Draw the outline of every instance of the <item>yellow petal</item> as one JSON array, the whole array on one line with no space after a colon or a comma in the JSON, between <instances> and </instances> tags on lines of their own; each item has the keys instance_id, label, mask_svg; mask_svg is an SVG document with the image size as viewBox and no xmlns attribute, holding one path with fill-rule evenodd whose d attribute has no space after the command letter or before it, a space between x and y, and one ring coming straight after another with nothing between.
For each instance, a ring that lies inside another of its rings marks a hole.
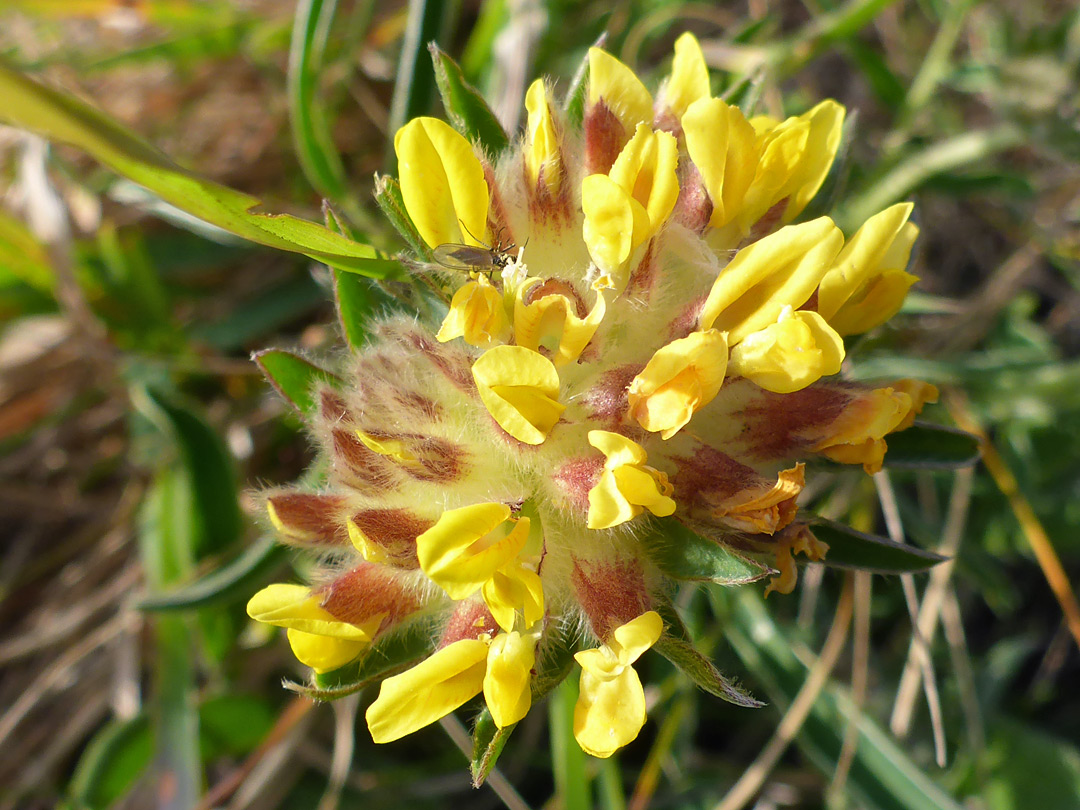
<instances>
[{"instance_id":1,"label":"yellow petal","mask_svg":"<svg viewBox=\"0 0 1080 810\"><path fill-rule=\"evenodd\" d=\"M644 220L636 219L631 248L637 247L657 232L674 208L679 192L677 175L678 149L676 139L668 132L653 132L646 124L639 124L634 135L621 151L609 173L609 177L642 206L646 215Z\"/></svg>"},{"instance_id":2,"label":"yellow petal","mask_svg":"<svg viewBox=\"0 0 1080 810\"><path fill-rule=\"evenodd\" d=\"M711 91L707 66L698 39L688 32L684 32L674 43L674 56L670 76L661 93L662 103L677 119L681 119L689 106L697 100L709 97Z\"/></svg>"},{"instance_id":3,"label":"yellow petal","mask_svg":"<svg viewBox=\"0 0 1080 810\"><path fill-rule=\"evenodd\" d=\"M776 322L785 306L796 308L806 302L842 247L843 235L829 218L823 217L806 223L786 227L743 248L721 272L712 287L702 310L699 322L702 329L714 328L728 332L728 344L735 345L748 335Z\"/></svg>"},{"instance_id":4,"label":"yellow petal","mask_svg":"<svg viewBox=\"0 0 1080 810\"><path fill-rule=\"evenodd\" d=\"M733 373L746 377L764 389L783 394L801 390L822 377L838 373L845 355L843 340L818 313L809 311L793 312L789 306L783 310L777 322L747 336L731 351L731 366Z\"/></svg>"},{"instance_id":5,"label":"yellow petal","mask_svg":"<svg viewBox=\"0 0 1080 810\"><path fill-rule=\"evenodd\" d=\"M494 573L491 578L484 583L482 593L484 600L496 621L502 629L509 631L514 628L516 615L519 611L523 614L525 627L530 627L544 616L544 602L542 580L536 572L524 566L517 560L513 560Z\"/></svg>"},{"instance_id":6,"label":"yellow petal","mask_svg":"<svg viewBox=\"0 0 1080 810\"><path fill-rule=\"evenodd\" d=\"M515 294L514 317L514 337L517 345L536 351L543 345L553 352L552 358L556 367L575 362L594 335L606 313L606 303L602 290L596 290L597 298L592 308L584 318L578 316L575 304L567 296L557 292L540 295L526 302L544 282L540 279L532 278L519 286Z\"/></svg>"},{"instance_id":7,"label":"yellow petal","mask_svg":"<svg viewBox=\"0 0 1080 810\"><path fill-rule=\"evenodd\" d=\"M560 384L557 370L550 360L533 350L519 346L497 346L487 351L473 363L472 372L481 400L496 422L510 435L522 442L533 445L541 444L558 421L565 407L558 400Z\"/></svg>"},{"instance_id":8,"label":"yellow petal","mask_svg":"<svg viewBox=\"0 0 1080 810\"><path fill-rule=\"evenodd\" d=\"M622 665L627 666L633 663L659 640L663 630L663 621L656 611L648 611L613 630L613 637L607 644Z\"/></svg>"},{"instance_id":9,"label":"yellow petal","mask_svg":"<svg viewBox=\"0 0 1080 810\"><path fill-rule=\"evenodd\" d=\"M485 700L497 727L504 728L520 721L527 713L531 705L530 672L535 662L535 636L511 632L498 635L492 642L488 653L486 674L483 683Z\"/></svg>"},{"instance_id":10,"label":"yellow petal","mask_svg":"<svg viewBox=\"0 0 1080 810\"><path fill-rule=\"evenodd\" d=\"M912 425L917 415L921 413L925 404L938 402L939 392L936 386L919 380L909 379L902 379L892 383L891 388L910 397L911 403L910 409L903 419L891 431L898 432L906 429Z\"/></svg>"},{"instance_id":11,"label":"yellow petal","mask_svg":"<svg viewBox=\"0 0 1080 810\"><path fill-rule=\"evenodd\" d=\"M796 500L805 485L804 465L798 462L794 467L779 472L775 484L769 485L767 479L752 483L711 506L710 512L712 519L743 532L772 535L790 524L797 514Z\"/></svg>"},{"instance_id":12,"label":"yellow petal","mask_svg":"<svg viewBox=\"0 0 1080 810\"><path fill-rule=\"evenodd\" d=\"M436 335L439 342L445 342L462 336L468 344L484 349L495 343L507 341L510 334L510 325L502 295L482 273L476 279L465 284L454 294L449 311Z\"/></svg>"},{"instance_id":13,"label":"yellow petal","mask_svg":"<svg viewBox=\"0 0 1080 810\"><path fill-rule=\"evenodd\" d=\"M870 218L846 244L830 270L823 278L819 287L817 311L842 335L864 332L886 321L898 312L909 288L918 279L904 271L919 228L907 221L914 206L910 203L900 203Z\"/></svg>"},{"instance_id":14,"label":"yellow petal","mask_svg":"<svg viewBox=\"0 0 1080 810\"><path fill-rule=\"evenodd\" d=\"M305 586L279 583L267 586L255 594L247 603L247 613L253 619L260 622L322 636L354 641L370 642L385 616L381 614L370 618L363 625L358 626L337 620L327 611L320 606L320 596L312 594L311 589Z\"/></svg>"},{"instance_id":15,"label":"yellow petal","mask_svg":"<svg viewBox=\"0 0 1080 810\"><path fill-rule=\"evenodd\" d=\"M347 528L350 542L361 554L367 562L376 563L382 563L388 560L389 556L381 546L370 539L353 520L347 520Z\"/></svg>"},{"instance_id":16,"label":"yellow petal","mask_svg":"<svg viewBox=\"0 0 1080 810\"><path fill-rule=\"evenodd\" d=\"M728 105L720 99L705 98L694 102L685 113L682 123L688 155L698 169L713 206L709 225L718 228L724 226L740 213L748 190L754 178L759 156L759 149L755 132L738 107Z\"/></svg>"},{"instance_id":17,"label":"yellow petal","mask_svg":"<svg viewBox=\"0 0 1080 810\"><path fill-rule=\"evenodd\" d=\"M633 132L639 123L650 123L653 118L653 107L651 95L633 71L618 59L598 48L589 48L589 79L588 102L590 107L602 100L622 124L628 134Z\"/></svg>"},{"instance_id":18,"label":"yellow petal","mask_svg":"<svg viewBox=\"0 0 1080 810\"><path fill-rule=\"evenodd\" d=\"M587 523L589 529L610 528L634 518L646 509L658 516L666 516L675 512L676 502L671 498L672 488L665 474L644 464L647 458L644 449L631 440L613 432L593 430L588 433L589 443L606 455L605 468L598 483L588 493L589 505Z\"/></svg>"},{"instance_id":19,"label":"yellow petal","mask_svg":"<svg viewBox=\"0 0 1080 810\"><path fill-rule=\"evenodd\" d=\"M376 437L359 430L354 431L360 441L369 449L378 454L388 456L400 463L407 465L418 465L418 460L405 443L400 440L389 437Z\"/></svg>"},{"instance_id":20,"label":"yellow petal","mask_svg":"<svg viewBox=\"0 0 1080 810\"><path fill-rule=\"evenodd\" d=\"M629 258L634 245L634 234L646 232L649 226L648 215L644 207L624 189L607 175L595 174L585 177L582 182L583 237L592 260L604 272L615 276Z\"/></svg>"},{"instance_id":21,"label":"yellow petal","mask_svg":"<svg viewBox=\"0 0 1080 810\"><path fill-rule=\"evenodd\" d=\"M634 465L644 464L647 460L647 453L639 444L620 434L608 431L593 430L589 432L588 437L589 443L605 455L605 468L610 469L629 464Z\"/></svg>"},{"instance_id":22,"label":"yellow petal","mask_svg":"<svg viewBox=\"0 0 1080 810\"><path fill-rule=\"evenodd\" d=\"M403 126L395 136L395 150L398 158L400 183L403 202L421 237L431 248L446 243L479 245L486 235L489 194L482 167L469 142L449 125L438 119L423 117L414 119Z\"/></svg>"},{"instance_id":23,"label":"yellow petal","mask_svg":"<svg viewBox=\"0 0 1080 810\"><path fill-rule=\"evenodd\" d=\"M861 463L868 474L874 474L881 469L886 448L885 435L899 428L913 408L912 397L904 391L886 387L874 390L853 401L835 421L828 435L819 440L812 449L840 463Z\"/></svg>"},{"instance_id":24,"label":"yellow petal","mask_svg":"<svg viewBox=\"0 0 1080 810\"><path fill-rule=\"evenodd\" d=\"M481 640L463 639L448 645L406 672L388 678L382 682L379 695L366 712L368 727L374 741L380 743L393 741L416 731L443 717L469 700L483 690L488 653L488 644Z\"/></svg>"},{"instance_id":25,"label":"yellow petal","mask_svg":"<svg viewBox=\"0 0 1080 810\"><path fill-rule=\"evenodd\" d=\"M542 182L550 194L557 195L562 177L561 152L545 85L543 79L536 79L526 92L525 103L528 116L525 158L529 178L532 183Z\"/></svg>"},{"instance_id":26,"label":"yellow petal","mask_svg":"<svg viewBox=\"0 0 1080 810\"><path fill-rule=\"evenodd\" d=\"M527 517L513 523L509 520L511 513L509 507L500 503L482 503L445 511L433 526L417 538L417 555L423 572L453 599L461 600L475 593L492 577L497 570L516 558L528 538L529 521Z\"/></svg>"},{"instance_id":27,"label":"yellow petal","mask_svg":"<svg viewBox=\"0 0 1080 810\"><path fill-rule=\"evenodd\" d=\"M635 738L646 720L644 693L639 679L631 665L660 638L664 624L656 611L649 611L615 629L610 640L601 648L579 652L574 657L582 667L578 702L575 707L574 725L575 737L583 750L593 756L607 757Z\"/></svg>"},{"instance_id":28,"label":"yellow petal","mask_svg":"<svg viewBox=\"0 0 1080 810\"><path fill-rule=\"evenodd\" d=\"M607 758L637 737L647 718L644 692L639 677L633 668L627 667L614 679L599 679L583 668L580 679L579 694L574 713L574 737L584 752L597 758Z\"/></svg>"},{"instance_id":29,"label":"yellow petal","mask_svg":"<svg viewBox=\"0 0 1080 810\"><path fill-rule=\"evenodd\" d=\"M835 101L827 98L799 118L807 121L810 126L803 159L786 192L791 196L781 222L788 223L801 213L820 188L831 168L840 144L845 114L845 108Z\"/></svg>"},{"instance_id":30,"label":"yellow petal","mask_svg":"<svg viewBox=\"0 0 1080 810\"><path fill-rule=\"evenodd\" d=\"M661 433L663 439L668 439L689 422L692 415L710 402L718 394L724 379L728 357L727 339L724 333L712 329L702 332L695 332L685 338L677 339L658 350L631 383L628 390L629 412L645 430Z\"/></svg>"},{"instance_id":31,"label":"yellow petal","mask_svg":"<svg viewBox=\"0 0 1080 810\"><path fill-rule=\"evenodd\" d=\"M298 660L318 673L329 672L345 665L357 658L368 646L367 641L356 641L313 634L290 628L286 633L293 653Z\"/></svg>"},{"instance_id":32,"label":"yellow petal","mask_svg":"<svg viewBox=\"0 0 1080 810\"><path fill-rule=\"evenodd\" d=\"M787 199L780 222L787 223L794 219L818 191L829 171L839 146L845 112L843 107L833 100L825 100L805 113L776 124L769 119L755 118L750 122L759 132L759 147L761 153L754 179L747 194L746 206L740 218L745 231L774 205Z\"/></svg>"}]
</instances>

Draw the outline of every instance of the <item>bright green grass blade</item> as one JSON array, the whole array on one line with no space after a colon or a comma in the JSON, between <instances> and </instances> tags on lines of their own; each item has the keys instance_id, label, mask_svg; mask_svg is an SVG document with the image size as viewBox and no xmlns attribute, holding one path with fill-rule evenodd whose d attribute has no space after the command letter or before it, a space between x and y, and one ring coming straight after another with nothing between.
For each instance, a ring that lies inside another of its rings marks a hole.
<instances>
[{"instance_id":1,"label":"bright green grass blade","mask_svg":"<svg viewBox=\"0 0 1080 810\"><path fill-rule=\"evenodd\" d=\"M346 192L345 172L340 156L332 138L330 125L318 86L319 74L327 41L336 12L337 0L301 0L297 3L290 47L288 73L288 101L293 140L302 169L306 177L322 195L336 201L341 200Z\"/></svg>"},{"instance_id":2,"label":"bright green grass blade","mask_svg":"<svg viewBox=\"0 0 1080 810\"><path fill-rule=\"evenodd\" d=\"M14 126L33 130L48 138L81 148L115 171L148 189L165 201L203 220L245 239L274 248L303 254L337 268L381 278L395 275L399 269L396 264L378 258L373 248L350 240L315 223L290 216L251 213L251 209L260 204L258 199L197 176L185 170L107 115L62 92L39 83L0 63L0 98L4 99L0 119Z\"/></svg>"}]
</instances>

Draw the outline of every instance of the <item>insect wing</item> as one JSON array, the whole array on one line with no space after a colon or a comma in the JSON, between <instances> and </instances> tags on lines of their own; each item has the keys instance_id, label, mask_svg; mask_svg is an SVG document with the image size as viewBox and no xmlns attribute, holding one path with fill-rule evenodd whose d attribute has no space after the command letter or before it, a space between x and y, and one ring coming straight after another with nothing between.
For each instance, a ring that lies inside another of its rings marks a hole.
<instances>
[{"instance_id":1,"label":"insect wing","mask_svg":"<svg viewBox=\"0 0 1080 810\"><path fill-rule=\"evenodd\" d=\"M435 262L449 269L466 271L475 270L489 270L499 266L497 255L490 249L455 243L444 243L435 247L432 254Z\"/></svg>"}]
</instances>

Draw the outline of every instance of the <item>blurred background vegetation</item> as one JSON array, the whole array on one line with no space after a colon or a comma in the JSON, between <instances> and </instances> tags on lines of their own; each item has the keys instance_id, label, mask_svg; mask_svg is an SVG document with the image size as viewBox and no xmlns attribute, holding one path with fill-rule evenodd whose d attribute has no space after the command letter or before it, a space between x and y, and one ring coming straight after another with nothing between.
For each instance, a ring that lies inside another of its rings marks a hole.
<instances>
[{"instance_id":1,"label":"blurred background vegetation","mask_svg":"<svg viewBox=\"0 0 1080 810\"><path fill-rule=\"evenodd\" d=\"M297 479L312 457L298 419L266 384L249 353L267 347L297 348L332 365L343 355L329 272L305 257L253 245L197 220L76 151L6 127L0 134L0 808L375 808L388 807L712 808L743 778L724 807L1074 809L1080 806L1080 614L1071 585L1080 575L1080 11L1068 0L752 0L719 4L640 0L461 0L445 3L338 0L8 0L0 4L0 53L7 63L89 100L195 171L262 199L265 208L320 221L325 197L362 239L392 252L401 249L373 209L372 173L390 168L389 137L407 117L441 112L426 42L438 41L513 131L529 79L546 72L565 90L591 44L606 34L606 47L654 83L666 72L675 36L695 32L716 75L715 87L775 115L796 113L831 95L853 112L842 169L829 182L846 232L891 202L913 198L921 230L912 270L923 280L898 320L859 343L853 372L864 378L914 375L941 385L946 396L928 418L986 434L983 466L955 471L894 467L872 480L855 471L818 470L808 500L827 515L955 556L955 563L905 581L806 569L796 594L762 602L757 587L680 593L679 603L720 668L771 704L754 712L703 695L655 655L640 664L652 709L643 735L611 761L587 760L567 738L565 694L521 724L487 786L474 792L458 745L471 716L377 748L356 720L370 693L317 708L280 684L305 678L279 634L248 623L243 602L262 584L304 564L273 546L246 508L253 488ZM374 317L384 305L372 287L356 287L355 313ZM914 643L910 612L917 613L930 654Z\"/></svg>"}]
</instances>

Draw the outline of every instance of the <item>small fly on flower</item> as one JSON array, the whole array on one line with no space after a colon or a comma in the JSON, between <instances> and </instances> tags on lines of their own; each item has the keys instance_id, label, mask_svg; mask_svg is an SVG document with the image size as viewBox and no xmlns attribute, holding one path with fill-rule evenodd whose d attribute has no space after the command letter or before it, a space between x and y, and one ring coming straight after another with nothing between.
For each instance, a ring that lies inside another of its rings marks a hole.
<instances>
[{"instance_id":1,"label":"small fly on flower","mask_svg":"<svg viewBox=\"0 0 1080 810\"><path fill-rule=\"evenodd\" d=\"M466 232L477 241L479 245L467 245L459 243L444 243L435 247L432 254L434 261L445 268L469 272L483 272L492 273L503 270L514 257L512 252L517 246L513 243L503 241L501 230L496 236L496 240L492 246L485 245L465 228Z\"/></svg>"}]
</instances>

